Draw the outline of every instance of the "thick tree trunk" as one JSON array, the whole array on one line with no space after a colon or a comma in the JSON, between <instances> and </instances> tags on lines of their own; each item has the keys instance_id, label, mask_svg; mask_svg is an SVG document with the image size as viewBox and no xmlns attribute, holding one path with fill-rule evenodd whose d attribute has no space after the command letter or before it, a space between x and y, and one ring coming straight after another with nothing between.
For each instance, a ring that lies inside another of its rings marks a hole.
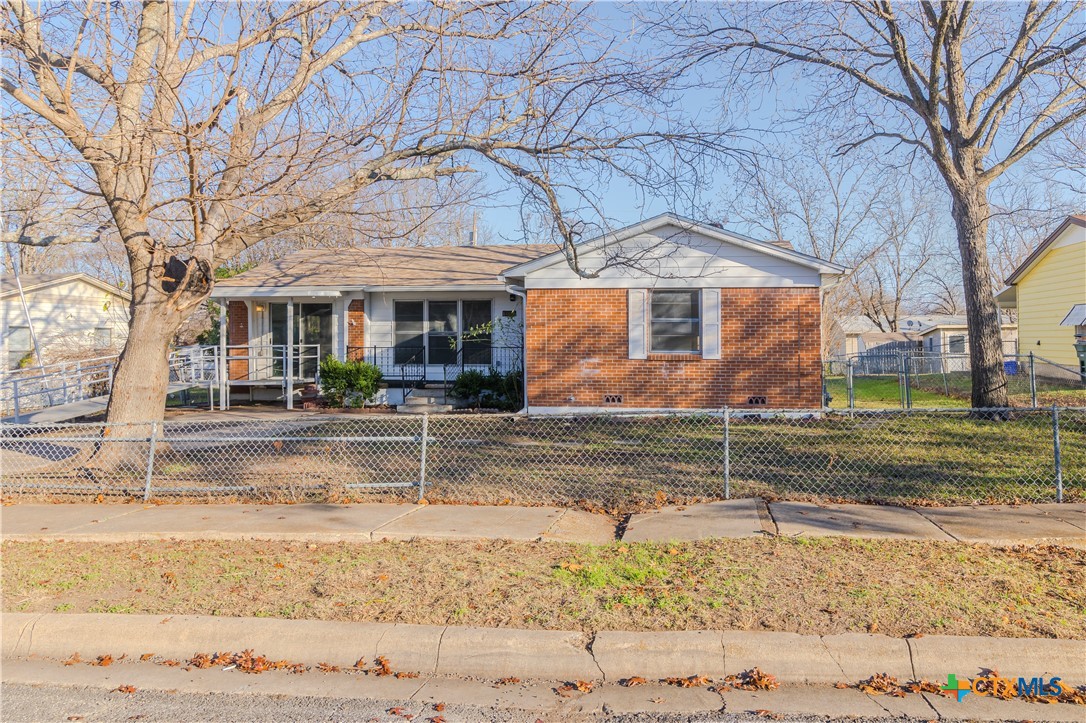
<instances>
[{"instance_id":1,"label":"thick tree trunk","mask_svg":"<svg viewBox=\"0 0 1086 723\"><path fill-rule=\"evenodd\" d=\"M146 300L133 305L127 340L118 363L107 409L107 420L111 423L142 423L159 421L163 418L169 377L168 353L170 344L181 324L182 315L171 310L167 301L163 299L153 301Z\"/></svg>"},{"instance_id":2,"label":"thick tree trunk","mask_svg":"<svg viewBox=\"0 0 1086 723\"><path fill-rule=\"evenodd\" d=\"M1001 334L1001 315L995 299L987 253L987 226L990 210L985 187L976 187L964 190L951 188L952 212L956 227L961 261L967 320L972 381L971 399L973 408L1007 407L1008 400Z\"/></svg>"}]
</instances>

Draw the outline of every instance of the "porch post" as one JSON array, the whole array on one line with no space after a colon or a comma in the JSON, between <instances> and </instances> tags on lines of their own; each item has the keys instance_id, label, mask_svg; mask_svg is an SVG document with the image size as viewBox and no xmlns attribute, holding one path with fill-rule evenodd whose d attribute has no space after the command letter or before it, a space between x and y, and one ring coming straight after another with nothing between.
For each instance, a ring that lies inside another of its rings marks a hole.
<instances>
[{"instance_id":1,"label":"porch post","mask_svg":"<svg viewBox=\"0 0 1086 723\"><path fill-rule=\"evenodd\" d=\"M227 358L227 303L224 299L220 305L219 316L219 331L220 343L218 351L217 375L219 384L220 410L225 411L228 407L228 384L229 368Z\"/></svg>"},{"instance_id":2,"label":"porch post","mask_svg":"<svg viewBox=\"0 0 1086 723\"><path fill-rule=\"evenodd\" d=\"M287 303L286 326L286 345L284 369L284 386L286 398L286 407L289 411L293 409L293 390L294 332L294 320L293 299L289 298Z\"/></svg>"}]
</instances>

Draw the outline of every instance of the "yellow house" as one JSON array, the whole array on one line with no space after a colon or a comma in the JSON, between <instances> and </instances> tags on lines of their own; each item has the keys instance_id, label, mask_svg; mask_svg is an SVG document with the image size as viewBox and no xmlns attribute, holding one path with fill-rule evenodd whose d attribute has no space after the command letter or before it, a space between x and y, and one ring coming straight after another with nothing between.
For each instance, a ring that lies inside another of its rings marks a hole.
<instances>
[{"instance_id":1,"label":"yellow house","mask_svg":"<svg viewBox=\"0 0 1086 723\"><path fill-rule=\"evenodd\" d=\"M1075 370L1080 369L1080 361L1075 348L1076 332L1084 332L1082 319L1075 319L1073 312L1086 304L1086 215L1070 215L1051 233L1040 244L1006 280L1007 287L996 296L1000 306L1006 309L1017 309L1020 353L1031 353Z\"/></svg>"}]
</instances>

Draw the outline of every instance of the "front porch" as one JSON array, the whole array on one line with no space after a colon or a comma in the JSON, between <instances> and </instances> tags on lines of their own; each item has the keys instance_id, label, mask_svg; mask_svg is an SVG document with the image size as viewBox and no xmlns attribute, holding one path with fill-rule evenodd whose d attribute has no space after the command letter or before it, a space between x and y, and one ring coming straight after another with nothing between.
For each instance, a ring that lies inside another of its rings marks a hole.
<instances>
[{"instance_id":1,"label":"front porch","mask_svg":"<svg viewBox=\"0 0 1086 723\"><path fill-rule=\"evenodd\" d=\"M426 387L448 389L463 371L507 373L524 369L517 296L492 289L466 292L434 291L370 292L324 291L318 296L279 297L270 295L222 298L219 322L220 344L216 353L221 359L220 408L227 409L234 402L280 402L293 410L308 385L319 385L320 362L329 355L340 361L363 361L379 368L384 381L376 402L393 406L404 404L414 391Z\"/></svg>"}]
</instances>

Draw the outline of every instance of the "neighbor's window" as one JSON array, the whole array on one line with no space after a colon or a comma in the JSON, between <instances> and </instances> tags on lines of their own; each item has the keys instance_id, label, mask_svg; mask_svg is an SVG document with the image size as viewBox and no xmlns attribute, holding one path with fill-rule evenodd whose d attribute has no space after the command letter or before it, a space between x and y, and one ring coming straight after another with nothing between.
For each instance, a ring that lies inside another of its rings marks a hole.
<instances>
[{"instance_id":1,"label":"neighbor's window","mask_svg":"<svg viewBox=\"0 0 1086 723\"><path fill-rule=\"evenodd\" d=\"M680 352L695 353L700 352L700 291L676 290L656 290L651 292L650 329L650 351L656 353Z\"/></svg>"},{"instance_id":2,"label":"neighbor's window","mask_svg":"<svg viewBox=\"0 0 1086 723\"><path fill-rule=\"evenodd\" d=\"M94 347L97 349L105 349L112 346L112 329L108 327L99 327L94 329Z\"/></svg>"},{"instance_id":3,"label":"neighbor's window","mask_svg":"<svg viewBox=\"0 0 1086 723\"><path fill-rule=\"evenodd\" d=\"M949 337L948 349L950 354L965 354L965 335L953 335Z\"/></svg>"},{"instance_id":4,"label":"neighbor's window","mask_svg":"<svg viewBox=\"0 0 1086 723\"><path fill-rule=\"evenodd\" d=\"M32 348L30 330L28 326L9 326L8 346L11 351L28 351Z\"/></svg>"}]
</instances>

